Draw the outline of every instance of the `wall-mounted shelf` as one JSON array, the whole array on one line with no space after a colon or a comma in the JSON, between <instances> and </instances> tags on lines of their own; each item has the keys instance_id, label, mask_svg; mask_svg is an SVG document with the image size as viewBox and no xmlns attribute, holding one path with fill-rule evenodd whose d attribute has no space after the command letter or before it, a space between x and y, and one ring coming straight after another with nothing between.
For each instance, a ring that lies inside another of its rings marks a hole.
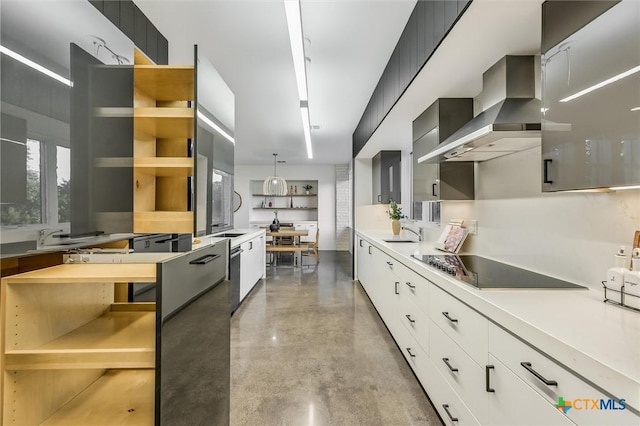
<instances>
[{"instance_id":1,"label":"wall-mounted shelf","mask_svg":"<svg viewBox=\"0 0 640 426\"><path fill-rule=\"evenodd\" d=\"M276 196L263 194L263 181L259 181L255 180L250 182L251 200L251 206L250 223L271 223L274 218L273 212L279 210L278 220L283 223L312 222L317 222L318 216L319 197L317 192L319 187L317 180L297 180L287 179L288 189L289 194ZM312 187L308 195L303 187L309 185Z\"/></svg>"}]
</instances>

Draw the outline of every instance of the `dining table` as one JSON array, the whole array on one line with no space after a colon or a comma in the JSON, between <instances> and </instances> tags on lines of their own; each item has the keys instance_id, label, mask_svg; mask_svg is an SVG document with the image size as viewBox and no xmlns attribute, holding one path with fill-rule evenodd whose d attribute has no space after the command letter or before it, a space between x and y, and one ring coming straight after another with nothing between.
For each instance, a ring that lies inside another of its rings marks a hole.
<instances>
[{"instance_id":1,"label":"dining table","mask_svg":"<svg viewBox=\"0 0 640 426\"><path fill-rule=\"evenodd\" d=\"M272 244L268 244L266 247L266 251L273 254L283 252L291 252L294 256L294 264L301 264L301 252L306 248L300 242L300 237L304 236L308 236L308 230L292 230L266 231L266 237L272 237ZM283 238L291 238L292 244L283 244Z\"/></svg>"}]
</instances>

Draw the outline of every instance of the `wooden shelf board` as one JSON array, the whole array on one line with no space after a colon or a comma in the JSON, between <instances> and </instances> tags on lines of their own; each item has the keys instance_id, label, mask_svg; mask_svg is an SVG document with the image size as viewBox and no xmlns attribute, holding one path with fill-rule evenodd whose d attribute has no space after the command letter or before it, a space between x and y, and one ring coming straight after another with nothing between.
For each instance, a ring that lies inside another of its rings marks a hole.
<instances>
[{"instance_id":1,"label":"wooden shelf board","mask_svg":"<svg viewBox=\"0 0 640 426\"><path fill-rule=\"evenodd\" d=\"M295 208L285 207L257 207L252 209L257 210L317 210L317 208L315 207Z\"/></svg>"},{"instance_id":2,"label":"wooden shelf board","mask_svg":"<svg viewBox=\"0 0 640 426\"><path fill-rule=\"evenodd\" d=\"M194 120L192 112L190 117L186 116L163 117L145 116L134 117L134 133L140 137L140 133L153 136L157 138L185 138L183 139L193 138L194 132Z\"/></svg>"},{"instance_id":3,"label":"wooden shelf board","mask_svg":"<svg viewBox=\"0 0 640 426\"><path fill-rule=\"evenodd\" d=\"M100 425L110 424L127 425L152 425L154 421L154 404L155 392L154 388L155 374L154 369L143 369L139 370L109 370L96 381L66 404L41 424L45 426Z\"/></svg>"},{"instance_id":4,"label":"wooden shelf board","mask_svg":"<svg viewBox=\"0 0 640 426\"><path fill-rule=\"evenodd\" d=\"M46 283L50 284L59 283L94 283L117 282L156 282L156 263L150 263L148 264L118 264L117 269L109 264L64 264L11 276L2 279L4 283L11 284L33 284Z\"/></svg>"},{"instance_id":5,"label":"wooden shelf board","mask_svg":"<svg viewBox=\"0 0 640 426\"><path fill-rule=\"evenodd\" d=\"M194 169L194 160L190 157L139 157L134 158L133 165L137 170L143 173L159 176L188 177L193 175Z\"/></svg>"},{"instance_id":6,"label":"wooden shelf board","mask_svg":"<svg viewBox=\"0 0 640 426\"><path fill-rule=\"evenodd\" d=\"M136 107L133 114L135 119L143 118L154 119L181 119L194 118L194 108L169 107Z\"/></svg>"},{"instance_id":7,"label":"wooden shelf board","mask_svg":"<svg viewBox=\"0 0 640 426\"><path fill-rule=\"evenodd\" d=\"M134 82L135 86L153 98L163 101L194 100L194 68L190 66L150 65L136 65L134 68Z\"/></svg>"},{"instance_id":8,"label":"wooden shelf board","mask_svg":"<svg viewBox=\"0 0 640 426\"><path fill-rule=\"evenodd\" d=\"M133 311L134 312L110 312L62 336L35 349L10 350L5 355L5 368L13 370L38 369L116 368L153 368L155 364L155 312Z\"/></svg>"},{"instance_id":9,"label":"wooden shelf board","mask_svg":"<svg viewBox=\"0 0 640 426\"><path fill-rule=\"evenodd\" d=\"M298 194L282 195L278 195L258 194L252 194L253 196L268 197L277 197L281 198L292 197L317 197L318 194Z\"/></svg>"},{"instance_id":10,"label":"wooden shelf board","mask_svg":"<svg viewBox=\"0 0 640 426\"><path fill-rule=\"evenodd\" d=\"M134 212L134 233L193 233L193 211L150 211L148 212Z\"/></svg>"}]
</instances>

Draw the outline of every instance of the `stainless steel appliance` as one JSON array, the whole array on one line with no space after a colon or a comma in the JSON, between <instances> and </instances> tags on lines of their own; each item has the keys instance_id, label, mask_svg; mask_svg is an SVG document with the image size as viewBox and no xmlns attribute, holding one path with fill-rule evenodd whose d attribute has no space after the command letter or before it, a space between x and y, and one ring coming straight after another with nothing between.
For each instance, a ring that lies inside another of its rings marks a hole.
<instances>
[{"instance_id":1,"label":"stainless steel appliance","mask_svg":"<svg viewBox=\"0 0 640 426\"><path fill-rule=\"evenodd\" d=\"M418 159L419 163L435 159L446 161L484 161L538 146L540 145L541 125L541 102L536 96L536 83L540 68L539 59L533 56L513 56L509 55L502 58L483 74L483 91L479 98L484 110L441 143L436 149Z\"/></svg>"},{"instance_id":2,"label":"stainless steel appliance","mask_svg":"<svg viewBox=\"0 0 640 426\"><path fill-rule=\"evenodd\" d=\"M229 274L228 272L229 280L231 285L230 292L231 314L233 314L237 308L240 302L240 284L241 262L241 253L244 251L239 247L232 248L230 252L229 269Z\"/></svg>"},{"instance_id":3,"label":"stainless steel appliance","mask_svg":"<svg viewBox=\"0 0 640 426\"><path fill-rule=\"evenodd\" d=\"M414 255L413 257L431 267L442 271L466 283L479 289L586 289L586 287L499 262L473 255Z\"/></svg>"}]
</instances>

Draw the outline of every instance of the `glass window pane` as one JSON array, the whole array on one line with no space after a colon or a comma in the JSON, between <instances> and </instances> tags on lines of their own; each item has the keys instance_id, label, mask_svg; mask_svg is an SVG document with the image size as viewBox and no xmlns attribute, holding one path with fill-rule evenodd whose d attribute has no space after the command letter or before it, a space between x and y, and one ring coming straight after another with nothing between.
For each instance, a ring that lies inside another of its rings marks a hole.
<instances>
[{"instance_id":1,"label":"glass window pane","mask_svg":"<svg viewBox=\"0 0 640 426\"><path fill-rule=\"evenodd\" d=\"M58 223L66 223L70 222L70 157L70 149L62 146L57 146L56 155L56 172L57 186L58 208Z\"/></svg>"},{"instance_id":2,"label":"glass window pane","mask_svg":"<svg viewBox=\"0 0 640 426\"><path fill-rule=\"evenodd\" d=\"M0 225L16 225L37 224L42 223L42 201L41 178L41 142L27 138L27 161L26 165L27 171L27 198L25 203L5 203L0 206L1 215Z\"/></svg>"}]
</instances>

